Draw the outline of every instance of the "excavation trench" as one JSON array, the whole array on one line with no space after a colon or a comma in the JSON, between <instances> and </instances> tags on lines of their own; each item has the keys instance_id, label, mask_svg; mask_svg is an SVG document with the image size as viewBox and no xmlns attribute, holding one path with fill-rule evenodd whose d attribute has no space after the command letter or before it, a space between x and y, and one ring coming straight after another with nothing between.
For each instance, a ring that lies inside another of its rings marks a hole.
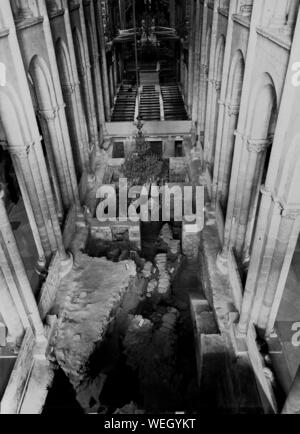
<instances>
[{"instance_id":1,"label":"excavation trench","mask_svg":"<svg viewBox=\"0 0 300 434\"><path fill-rule=\"evenodd\" d=\"M111 414L116 412L127 413L141 412L150 413L161 413L183 411L189 413L196 413L200 411L201 401L198 384L194 326L191 314L190 293L202 293L198 263L188 261L180 252L180 240L181 226L177 224L148 223L141 226L142 246L140 255L127 239L110 242L101 242L89 236L84 253L93 258L100 257L104 260L121 264L125 261L134 261L137 271L137 276L134 280L130 289L125 292L118 306L114 311L104 335L95 345L83 370L78 368L78 382L72 366L68 368L68 359L73 350L65 350L64 358L57 355L62 352L56 349L56 362L58 370L44 409L45 413L57 412L59 403L59 410L77 413L81 411ZM179 249L175 255L174 246ZM73 387L65 387L71 382Z\"/></svg>"}]
</instances>

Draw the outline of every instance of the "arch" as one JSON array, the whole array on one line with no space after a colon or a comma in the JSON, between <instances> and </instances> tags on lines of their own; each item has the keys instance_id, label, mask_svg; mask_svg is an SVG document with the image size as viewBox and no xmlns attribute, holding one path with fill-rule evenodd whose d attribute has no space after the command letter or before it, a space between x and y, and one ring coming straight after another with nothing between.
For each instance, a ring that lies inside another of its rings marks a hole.
<instances>
[{"instance_id":1,"label":"arch","mask_svg":"<svg viewBox=\"0 0 300 434\"><path fill-rule=\"evenodd\" d=\"M241 50L237 50L233 56L229 73L229 77L227 86L226 99L230 104L234 104L238 102L240 103L242 88L244 74L245 68L245 63L244 56Z\"/></svg>"},{"instance_id":2,"label":"arch","mask_svg":"<svg viewBox=\"0 0 300 434\"><path fill-rule=\"evenodd\" d=\"M267 138L266 135L268 132L266 129L270 130L270 126L274 134L275 122L278 110L277 105L277 96L274 82L270 74L264 73L257 82L253 90L252 97L250 100L248 112L249 114L246 127L246 134L250 135L251 139L256 139Z\"/></svg>"},{"instance_id":3,"label":"arch","mask_svg":"<svg viewBox=\"0 0 300 434\"><path fill-rule=\"evenodd\" d=\"M40 110L51 110L57 107L56 97L52 77L49 69L44 59L39 56L35 55L32 59L29 66L29 73L32 79L34 86L38 104Z\"/></svg>"}]
</instances>

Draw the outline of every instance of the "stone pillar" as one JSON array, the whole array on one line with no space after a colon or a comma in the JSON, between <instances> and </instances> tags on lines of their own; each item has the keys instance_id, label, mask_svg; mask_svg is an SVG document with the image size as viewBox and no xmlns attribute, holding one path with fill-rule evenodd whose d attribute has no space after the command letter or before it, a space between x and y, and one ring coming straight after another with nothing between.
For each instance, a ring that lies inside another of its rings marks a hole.
<instances>
[{"instance_id":1,"label":"stone pillar","mask_svg":"<svg viewBox=\"0 0 300 434\"><path fill-rule=\"evenodd\" d=\"M51 250L54 252L56 249L59 253L63 268L68 268L72 259L66 252L64 247L62 234L54 201L50 182L41 145L40 142L37 142L34 150L32 163L39 167L41 176L41 180L43 187L45 198L42 199L45 201L45 207L48 206L48 211L49 217L47 222L48 226L51 226L51 231L54 237L55 244L55 248Z\"/></svg>"},{"instance_id":2,"label":"stone pillar","mask_svg":"<svg viewBox=\"0 0 300 434\"><path fill-rule=\"evenodd\" d=\"M216 146L212 192L213 202L217 200L219 193L222 189L222 185L224 169L225 158L228 157L227 147L231 145L227 142L234 140L234 132L237 127L239 108L232 104L234 102L229 100L230 96L228 94L228 86L231 64L231 50L233 35L234 22L230 19L228 22L225 47L223 67L222 85L219 103L219 107L218 122L216 140ZM236 1L225 5L229 18L236 10ZM233 143L231 143L232 148L232 152L230 152L229 170L229 178L226 177L228 185L229 183L233 148ZM226 207L228 192L229 184L226 188L226 197L223 201L223 207ZM234 126L230 137L228 131L234 123Z\"/></svg>"},{"instance_id":3,"label":"stone pillar","mask_svg":"<svg viewBox=\"0 0 300 434\"><path fill-rule=\"evenodd\" d=\"M52 143L47 124L47 113L43 113L42 111L38 111L37 114L40 121L41 126L43 133L43 137L46 150L47 158L46 164L49 172L49 176L51 177L52 181L53 188L56 201L58 217L59 217L60 221L63 221L65 213L64 208L61 192L59 180L57 170L55 159L52 147Z\"/></svg>"},{"instance_id":4,"label":"stone pillar","mask_svg":"<svg viewBox=\"0 0 300 434\"><path fill-rule=\"evenodd\" d=\"M281 300L285 284L282 286L282 291L278 291L278 285L283 273L287 274L284 280L285 283L288 274L298 238L299 230L299 222L300 210L288 209L283 209L281 213L281 219L276 238L276 242L272 258L268 279L260 312L257 320L257 324L259 328L267 333L267 334L271 332L274 326ZM270 316L273 309L273 317L271 320ZM275 302L277 306L273 306Z\"/></svg>"},{"instance_id":5,"label":"stone pillar","mask_svg":"<svg viewBox=\"0 0 300 434\"><path fill-rule=\"evenodd\" d=\"M38 224L39 220L36 217L36 211L33 210L33 205L31 202L29 192L27 189L26 183L24 179L21 166L19 163L18 158L11 156L14 164L14 168L17 178L22 197L27 215L33 236L38 254L39 260L39 268L43 269L46 265L46 256L50 255L50 245L49 247L49 251L44 251L44 243L42 242Z\"/></svg>"},{"instance_id":6,"label":"stone pillar","mask_svg":"<svg viewBox=\"0 0 300 434\"><path fill-rule=\"evenodd\" d=\"M299 367L293 382L287 398L285 403L281 414L285 415L300 414L300 367Z\"/></svg>"},{"instance_id":7,"label":"stone pillar","mask_svg":"<svg viewBox=\"0 0 300 434\"><path fill-rule=\"evenodd\" d=\"M192 103L193 81L194 59L195 37L195 0L191 0L191 6L190 25L190 29L189 54L188 75L188 91L187 106L189 114L190 116L191 114Z\"/></svg>"},{"instance_id":8,"label":"stone pillar","mask_svg":"<svg viewBox=\"0 0 300 434\"><path fill-rule=\"evenodd\" d=\"M71 148L71 144L65 110L65 106L63 98L62 88L60 82L58 69L49 19L45 2L43 1L40 6L41 12L44 18L43 24L44 34L46 40L48 51L49 61L50 59L51 74L53 78L53 84L56 96L57 107L53 107L57 112L57 119L55 119L57 127L58 135L61 136L62 143L61 144L61 156L62 160L61 162L64 172L66 180L70 185L70 192L69 205L74 202L79 212L81 208L79 197L78 187L73 156Z\"/></svg>"},{"instance_id":9,"label":"stone pillar","mask_svg":"<svg viewBox=\"0 0 300 434\"><path fill-rule=\"evenodd\" d=\"M98 120L99 126L101 130L101 134L106 132L105 125L105 116L104 95L101 77L100 60L101 62L99 48L97 36L97 30L95 10L94 2L92 0L90 4L91 18L91 25L92 31L93 45L92 52L93 60L92 69L93 67L95 85L97 90L95 95L97 103L98 113ZM125 4L120 0L123 5Z\"/></svg>"},{"instance_id":10,"label":"stone pillar","mask_svg":"<svg viewBox=\"0 0 300 434\"><path fill-rule=\"evenodd\" d=\"M217 125L219 110L219 103L221 88L221 81L214 79L212 82L212 93L211 108L210 121L210 125L208 129L208 142L210 146L208 147L207 152L205 156L205 160L208 164L211 172L213 171L213 167L215 154L216 137L217 129Z\"/></svg>"},{"instance_id":11,"label":"stone pillar","mask_svg":"<svg viewBox=\"0 0 300 434\"><path fill-rule=\"evenodd\" d=\"M9 289L2 271L0 266L0 297L1 301L0 306L0 312L8 331L8 333L13 342L17 344L20 342L24 333L24 329L21 322L17 311L12 298L9 292Z\"/></svg>"},{"instance_id":12,"label":"stone pillar","mask_svg":"<svg viewBox=\"0 0 300 434\"><path fill-rule=\"evenodd\" d=\"M250 238L249 245L244 246L247 228L252 234L251 227L248 223L252 221L251 217L255 219L256 209L250 207L254 207L257 197L259 193L258 189L260 188L262 174L264 166L267 148L271 145L271 140L266 139L258 140L247 139L247 148L248 154L244 155L246 162L245 166L247 167L245 177L245 181L240 177L239 184L240 182L240 193L239 198L241 199L240 212L235 215L238 221L235 245L236 253L241 258L243 246L245 250L245 254L249 250L251 240ZM250 215L252 210L252 216Z\"/></svg>"},{"instance_id":13,"label":"stone pillar","mask_svg":"<svg viewBox=\"0 0 300 434\"><path fill-rule=\"evenodd\" d=\"M207 33L208 25L207 27L208 15L208 9L207 0L203 4L202 34L201 39L201 45L200 68L200 80L198 98L198 104L197 115L198 119L197 128L197 134L200 136L204 132L205 124L204 124L207 95L208 66L208 61L206 58L206 54L207 46L206 48Z\"/></svg>"},{"instance_id":14,"label":"stone pillar","mask_svg":"<svg viewBox=\"0 0 300 434\"><path fill-rule=\"evenodd\" d=\"M28 197L33 211L34 221L34 225L36 224L43 251L42 256L43 257L49 258L53 249L57 248L56 247L50 232L47 228L45 221L41 203L40 204L37 187L42 187L40 178L39 181L41 185L37 185L32 173L29 161L29 149L20 149L9 147L13 163L18 180L20 186L24 186L24 188L28 193ZM28 216L31 228L33 224L30 213ZM51 244L49 243L51 238Z\"/></svg>"},{"instance_id":15,"label":"stone pillar","mask_svg":"<svg viewBox=\"0 0 300 434\"><path fill-rule=\"evenodd\" d=\"M212 126L214 119L215 114L214 113L216 94L216 92L219 92L221 88L221 83L216 79L217 71L215 71L215 64L218 64L215 60L217 48L217 30L219 14L218 13L217 2L214 3L213 18L212 29L210 54L209 65L209 76L208 81L207 100L206 109L204 145L204 157L205 161L209 166L212 170L211 163L211 158L210 158L214 144L212 134Z\"/></svg>"},{"instance_id":16,"label":"stone pillar","mask_svg":"<svg viewBox=\"0 0 300 434\"><path fill-rule=\"evenodd\" d=\"M110 103L109 84L107 65L106 52L106 44L104 34L103 19L102 14L101 1L97 0L97 16L99 45L101 54L101 61L102 75L104 94L105 112L107 121L110 121L111 117L111 107Z\"/></svg>"},{"instance_id":17,"label":"stone pillar","mask_svg":"<svg viewBox=\"0 0 300 434\"><path fill-rule=\"evenodd\" d=\"M195 43L194 62L193 87L192 110L192 120L198 125L198 108L199 104L198 97L200 85L200 70L201 70L200 66L201 38L201 17L202 19L201 12L201 4L200 0L197 0L196 8L195 29Z\"/></svg>"},{"instance_id":18,"label":"stone pillar","mask_svg":"<svg viewBox=\"0 0 300 434\"><path fill-rule=\"evenodd\" d=\"M224 113L225 117L223 127L223 138L222 142L224 147L224 152L221 156L220 166L218 176L220 185L216 186L220 193L220 199L224 210L227 203L229 191L229 187L231 172L231 164L233 156L235 135L234 134L237 126L239 110L239 106L235 106L230 104L225 104L227 111ZM215 189L215 194L217 193Z\"/></svg>"},{"instance_id":19,"label":"stone pillar","mask_svg":"<svg viewBox=\"0 0 300 434\"><path fill-rule=\"evenodd\" d=\"M248 137L242 131L246 131L248 120L248 110L249 100L251 99L253 70L255 64L257 39L257 26L261 19L263 3L256 1L253 5L250 27L250 32L244 76L241 96L238 125L235 135L234 153L231 172L229 193L225 226L223 249L222 253L219 257L218 265L220 266L220 271L224 270L223 266L226 261L227 253L230 247L234 247L236 233L239 217L239 213L241 202L243 195L243 183L241 175L244 176L247 170L247 158L248 153L247 146Z\"/></svg>"},{"instance_id":20,"label":"stone pillar","mask_svg":"<svg viewBox=\"0 0 300 434\"><path fill-rule=\"evenodd\" d=\"M55 161L55 165L57 169L59 177L59 184L61 193L63 198L64 210L67 211L71 204L70 199L70 194L72 198L72 188L70 184L70 180L67 178L66 167L63 166L64 157L61 153L61 143L58 136L56 126L56 120L58 112L58 108L52 109L39 110L38 115L45 121L41 124L46 126L50 142L48 146L50 145L53 151ZM47 139L47 135L44 130L44 136L45 142Z\"/></svg>"},{"instance_id":21,"label":"stone pillar","mask_svg":"<svg viewBox=\"0 0 300 434\"><path fill-rule=\"evenodd\" d=\"M44 330L35 299L23 264L16 242L7 214L3 198L3 191L0 191L0 210L1 232L2 238L5 244L11 263L13 266L14 274L17 282L20 295L31 324L35 331L37 339L41 338L44 339Z\"/></svg>"},{"instance_id":22,"label":"stone pillar","mask_svg":"<svg viewBox=\"0 0 300 434\"><path fill-rule=\"evenodd\" d=\"M76 108L76 129L78 136L82 161L82 163L85 169L88 170L89 162L89 142L86 118L84 112L77 66L76 59L74 43L70 19L70 15L67 0L63 0L63 5L65 9L64 19L69 50L70 60L72 68L72 75L70 83L67 83L66 89L71 99L74 99L74 103Z\"/></svg>"},{"instance_id":23,"label":"stone pillar","mask_svg":"<svg viewBox=\"0 0 300 434\"><path fill-rule=\"evenodd\" d=\"M238 328L238 332L243 335L246 335L252 314L254 311L255 300L260 300L256 305L255 310L257 310L256 317L260 311L261 303L266 287L270 264L270 260L267 258L272 256L275 242L274 241L280 222L282 209L278 201L274 202L271 194L264 189L261 190L263 194L256 229L255 237L253 245L253 251L255 251L255 255L252 255L249 267L243 298ZM266 255L268 251L268 257Z\"/></svg>"},{"instance_id":24,"label":"stone pillar","mask_svg":"<svg viewBox=\"0 0 300 434\"><path fill-rule=\"evenodd\" d=\"M89 153L90 165L90 170L93 171L93 164L95 160L96 153L99 146L99 138L97 121L95 100L92 81L90 58L89 57L89 50L87 32L86 23L84 14L84 10L83 1L81 0L80 3L80 7L79 11L82 35L82 40L84 51L82 54L83 58L82 59L83 64L81 66L81 80L83 87L85 98L89 132L90 134Z\"/></svg>"}]
</instances>

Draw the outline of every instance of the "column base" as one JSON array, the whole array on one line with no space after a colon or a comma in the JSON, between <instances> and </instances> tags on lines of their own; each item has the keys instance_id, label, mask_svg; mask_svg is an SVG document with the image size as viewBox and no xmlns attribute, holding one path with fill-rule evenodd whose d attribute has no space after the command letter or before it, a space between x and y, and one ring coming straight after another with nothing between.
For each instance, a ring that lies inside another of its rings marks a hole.
<instances>
[{"instance_id":1,"label":"column base","mask_svg":"<svg viewBox=\"0 0 300 434\"><path fill-rule=\"evenodd\" d=\"M60 277L61 279L65 277L65 276L69 274L73 267L74 261L73 255L70 253L68 253L66 258L62 259L61 262L61 266Z\"/></svg>"},{"instance_id":2,"label":"column base","mask_svg":"<svg viewBox=\"0 0 300 434\"><path fill-rule=\"evenodd\" d=\"M228 275L228 261L227 254L223 251L222 251L218 254L216 262L218 268L222 275Z\"/></svg>"}]
</instances>

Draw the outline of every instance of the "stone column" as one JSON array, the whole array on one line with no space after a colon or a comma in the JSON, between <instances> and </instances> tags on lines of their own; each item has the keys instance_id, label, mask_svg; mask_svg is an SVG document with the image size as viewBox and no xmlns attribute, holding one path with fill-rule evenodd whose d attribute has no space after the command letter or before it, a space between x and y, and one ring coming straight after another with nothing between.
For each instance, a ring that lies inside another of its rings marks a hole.
<instances>
[{"instance_id":1,"label":"stone column","mask_svg":"<svg viewBox=\"0 0 300 434\"><path fill-rule=\"evenodd\" d=\"M219 16L217 6L217 2L214 3L213 18L212 28L211 43L209 65L209 73L208 84L207 97L206 112L204 136L204 157L205 161L212 170L211 163L210 155L212 154L212 147L214 146L213 139L211 134L212 126L214 118L214 113L213 111L215 106L214 102L216 91L218 92L221 88L220 84L217 80L215 68L215 64L218 64L215 60L217 47L217 32L218 20Z\"/></svg>"},{"instance_id":2,"label":"stone column","mask_svg":"<svg viewBox=\"0 0 300 434\"><path fill-rule=\"evenodd\" d=\"M229 191L229 187L231 172L231 164L233 156L235 135L234 134L237 126L239 110L239 106L228 104L225 103L227 110L225 113L225 117L223 127L223 136L222 141L224 148L221 157L220 166L218 176L219 182L217 187L220 193L220 199L224 210L227 203Z\"/></svg>"},{"instance_id":3,"label":"stone column","mask_svg":"<svg viewBox=\"0 0 300 434\"><path fill-rule=\"evenodd\" d=\"M61 143L58 136L56 126L56 120L58 112L58 108L53 109L42 109L38 111L38 115L45 121L41 125L45 125L47 129L50 142L48 146L50 145L53 151L55 161L55 165L58 171L59 177L59 184L61 193L63 198L64 210L67 211L71 203L70 200L70 195L72 195L72 188L70 184L70 180L66 177L66 167L63 166L64 157L61 153ZM44 134L44 139L47 140L47 134Z\"/></svg>"},{"instance_id":4,"label":"stone column","mask_svg":"<svg viewBox=\"0 0 300 434\"><path fill-rule=\"evenodd\" d=\"M196 10L195 15L196 13L195 32L195 41L194 64L194 75L193 88L192 111L192 119L198 126L198 107L199 103L198 98L200 83L200 72L201 68L200 67L201 37L201 17L202 19L201 12L201 4L200 0L197 0Z\"/></svg>"},{"instance_id":5,"label":"stone column","mask_svg":"<svg viewBox=\"0 0 300 434\"><path fill-rule=\"evenodd\" d=\"M38 194L37 187L38 187L32 173L29 162L29 149L15 148L10 146L9 149L15 170L21 190L26 190L30 204L30 209L32 209L32 214L28 214L29 222L33 229L33 233L35 233L35 226L38 230L38 239L41 242L42 248L42 252L39 248L39 241L38 241L37 245L39 253L43 259L50 257L52 250L56 248L52 238L52 243L50 244L51 233L47 229L41 205ZM29 207L27 204L27 212ZM41 180L39 180L39 181L41 185ZM34 240L37 240L36 236Z\"/></svg>"},{"instance_id":6,"label":"stone column","mask_svg":"<svg viewBox=\"0 0 300 434\"><path fill-rule=\"evenodd\" d=\"M78 133L78 138L80 146L80 151L83 165L86 171L89 169L89 142L86 118L84 112L77 66L76 60L74 43L67 0L63 0L63 5L65 9L64 19L69 50L70 60L72 69L72 73L71 82L67 85L66 89L71 99L74 99L74 103L76 108L76 129Z\"/></svg>"},{"instance_id":7,"label":"stone column","mask_svg":"<svg viewBox=\"0 0 300 434\"><path fill-rule=\"evenodd\" d=\"M256 29L258 24L261 20L261 16L263 3L256 1L253 5L250 26L250 32L242 91L241 96L238 125L235 134L235 138L234 153L231 174L229 193L225 226L224 239L222 255L219 256L218 264L221 271L225 271L224 266L226 262L227 253L229 248L234 246L241 202L243 195L243 189L240 174L244 174L247 170L247 142L248 138L243 131L246 131L248 118L248 106L252 90L252 80L253 68L255 64L257 39L257 33Z\"/></svg>"},{"instance_id":8,"label":"stone column","mask_svg":"<svg viewBox=\"0 0 300 434\"><path fill-rule=\"evenodd\" d=\"M191 115L192 102L193 82L194 59L195 37L195 0L191 0L191 11L190 26L190 30L189 53L188 74L188 91L187 104L189 115Z\"/></svg>"},{"instance_id":9,"label":"stone column","mask_svg":"<svg viewBox=\"0 0 300 434\"><path fill-rule=\"evenodd\" d=\"M208 66L208 62L206 58L206 45L207 33L208 25L207 27L208 15L208 9L207 0L205 0L203 4L202 34L201 39L201 45L200 68L200 80L198 98L198 105L197 114L198 120L197 129L197 133L200 137L201 133L204 133L205 124L204 124L207 95Z\"/></svg>"},{"instance_id":10,"label":"stone column","mask_svg":"<svg viewBox=\"0 0 300 434\"><path fill-rule=\"evenodd\" d=\"M50 228L51 226L51 234L54 238L55 246L52 250L52 252L57 251L59 252L60 257L63 268L68 268L72 259L66 252L64 247L62 234L54 201L53 195L45 161L41 145L39 141L37 141L33 154L32 159L32 164L39 168L40 172L41 180L45 197L41 198L41 201L45 202L44 206L47 207L49 217L47 223Z\"/></svg>"},{"instance_id":11,"label":"stone column","mask_svg":"<svg viewBox=\"0 0 300 434\"><path fill-rule=\"evenodd\" d=\"M46 164L48 169L50 178L52 179L52 183L55 197L56 201L58 217L62 222L65 214L63 202L61 194L60 185L57 170L55 159L53 151L51 144L51 139L47 125L46 115L41 112L43 111L38 111L37 114L40 121L41 126L43 133L43 137L46 150L47 158Z\"/></svg>"},{"instance_id":12,"label":"stone column","mask_svg":"<svg viewBox=\"0 0 300 434\"><path fill-rule=\"evenodd\" d=\"M268 334L272 331L276 318L280 304L286 280L294 253L299 233L299 222L300 210L292 209L283 209L281 215L281 219L276 238L276 242L273 254L267 283L262 304L257 322L259 328ZM284 284L282 286L282 290L278 290L279 281L283 274L285 274ZM273 315L272 322L270 316L273 309Z\"/></svg>"},{"instance_id":13,"label":"stone column","mask_svg":"<svg viewBox=\"0 0 300 434\"><path fill-rule=\"evenodd\" d=\"M241 200L240 211L236 216L238 221L235 245L236 252L239 257L241 256L244 245L247 228L250 230L249 223L250 217L251 205L254 205L256 197L259 193L258 191L261 181L262 173L264 166L267 148L271 145L271 140L266 139L256 140L247 139L247 148L248 154L245 155L246 161L246 167L247 167L244 180L241 177L239 181L240 185L240 194L239 196ZM253 218L255 218L255 210L252 208ZM250 246L246 246L245 251L247 251Z\"/></svg>"},{"instance_id":14,"label":"stone column","mask_svg":"<svg viewBox=\"0 0 300 434\"><path fill-rule=\"evenodd\" d=\"M257 317L252 319L256 321L261 308L261 304L266 286L269 272L270 260L273 254L275 242L274 240L276 236L280 222L282 209L279 202L273 200L272 194L262 189L263 194L256 228L256 232L252 250L255 251L255 255L252 255L249 267L242 304L238 328L238 332L243 335L246 335L250 321L254 311Z\"/></svg>"},{"instance_id":15,"label":"stone column","mask_svg":"<svg viewBox=\"0 0 300 434\"><path fill-rule=\"evenodd\" d=\"M30 321L35 331L37 339L41 338L44 339L44 330L35 299L23 264L16 242L6 211L3 199L3 191L0 191L0 212L1 230L1 234L13 268L15 277L18 283L18 289L19 289L21 298Z\"/></svg>"},{"instance_id":16,"label":"stone column","mask_svg":"<svg viewBox=\"0 0 300 434\"><path fill-rule=\"evenodd\" d=\"M300 414L300 367L299 367L293 382L287 398L285 403L281 414L285 415Z\"/></svg>"},{"instance_id":17,"label":"stone column","mask_svg":"<svg viewBox=\"0 0 300 434\"><path fill-rule=\"evenodd\" d=\"M46 256L50 254L50 246L48 251L45 252L38 225L38 220L36 220L36 212L34 212L32 203L31 202L29 193L27 189L26 183L23 176L21 166L19 163L18 158L11 156L14 164L14 168L17 178L22 197L29 222L35 243L39 259L38 262L40 269L44 269L46 265Z\"/></svg>"},{"instance_id":18,"label":"stone column","mask_svg":"<svg viewBox=\"0 0 300 434\"><path fill-rule=\"evenodd\" d=\"M57 131L62 140L61 147L62 164L67 183L70 183L70 203L74 202L79 212L81 208L80 204L77 180L74 163L68 126L66 116L62 90L60 82L58 69L54 47L51 30L49 19L45 2L43 1L40 6L42 14L44 18L43 24L44 32L48 50L48 55L50 60L51 74L53 78L53 83L55 91L57 104L57 118L55 121L57 125Z\"/></svg>"},{"instance_id":19,"label":"stone column","mask_svg":"<svg viewBox=\"0 0 300 434\"><path fill-rule=\"evenodd\" d=\"M211 173L213 170L213 168L215 153L217 123L219 111L219 105L218 103L220 98L221 86L221 81L215 79L212 82L213 87L212 90L211 112L210 119L210 126L208 132L209 140L208 138L210 144L207 155L206 160L209 165Z\"/></svg>"},{"instance_id":20,"label":"stone column","mask_svg":"<svg viewBox=\"0 0 300 434\"><path fill-rule=\"evenodd\" d=\"M234 23L232 19L229 19L227 29L223 68L222 85L219 103L219 107L218 124L217 128L215 157L213 183L212 189L213 203L217 200L219 193L222 188L222 184L224 169L224 165L225 155L228 156L227 149L228 143L227 143L230 138L228 130L234 123L234 128L232 132L231 139L232 141L234 138L234 132L237 127L238 110L228 98L230 98L228 94L228 84L231 65L231 48L232 44ZM225 5L229 18L236 10L236 1L228 3L230 4ZM227 196L222 204L225 209L224 202L227 204ZM231 170L232 153L230 154L231 159L229 163ZM226 197L228 194L228 190L229 186L226 187ZM227 181L229 184L230 173Z\"/></svg>"},{"instance_id":21,"label":"stone column","mask_svg":"<svg viewBox=\"0 0 300 434\"><path fill-rule=\"evenodd\" d=\"M106 130L105 125L105 112L104 99L103 95L104 95L101 77L100 60L101 62L99 48L97 36L97 30L95 10L94 2L92 0L90 4L91 18L91 24L93 43L92 52L93 50L93 62L92 66L94 74L95 85L97 90L95 98L96 97L98 112L98 122L101 130L101 134L105 133Z\"/></svg>"},{"instance_id":22,"label":"stone column","mask_svg":"<svg viewBox=\"0 0 300 434\"><path fill-rule=\"evenodd\" d=\"M97 17L99 45L101 54L101 61L102 75L104 95L105 111L107 121L110 121L111 117L111 107L110 103L109 84L107 65L106 52L106 44L104 35L104 31L102 14L101 1L97 0Z\"/></svg>"},{"instance_id":23,"label":"stone column","mask_svg":"<svg viewBox=\"0 0 300 434\"><path fill-rule=\"evenodd\" d=\"M9 289L2 271L0 266L0 297L1 301L0 306L0 312L3 319L8 330L8 333L13 342L17 344L20 342L24 333L24 329L21 322L17 311L12 298L9 292Z\"/></svg>"}]
</instances>

